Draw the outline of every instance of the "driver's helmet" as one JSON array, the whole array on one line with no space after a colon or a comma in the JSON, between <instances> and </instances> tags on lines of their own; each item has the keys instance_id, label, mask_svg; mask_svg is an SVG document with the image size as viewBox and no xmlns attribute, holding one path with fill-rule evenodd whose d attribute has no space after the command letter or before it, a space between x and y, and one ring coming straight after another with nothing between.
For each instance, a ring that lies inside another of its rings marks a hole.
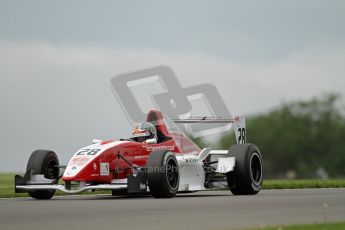
<instances>
[{"instance_id":1,"label":"driver's helmet","mask_svg":"<svg viewBox=\"0 0 345 230\"><path fill-rule=\"evenodd\" d=\"M142 123L138 123L133 129L132 134L132 139L133 139L138 142L144 142L148 139L156 139L157 141L157 134L155 126L152 123L148 122L140 122Z\"/></svg>"}]
</instances>

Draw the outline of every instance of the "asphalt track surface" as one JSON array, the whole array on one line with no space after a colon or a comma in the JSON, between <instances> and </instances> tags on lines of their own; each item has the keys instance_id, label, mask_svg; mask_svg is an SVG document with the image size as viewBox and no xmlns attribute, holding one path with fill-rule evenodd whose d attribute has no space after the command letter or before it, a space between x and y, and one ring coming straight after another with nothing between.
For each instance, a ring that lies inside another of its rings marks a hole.
<instances>
[{"instance_id":1,"label":"asphalt track surface","mask_svg":"<svg viewBox=\"0 0 345 230\"><path fill-rule=\"evenodd\" d=\"M247 227L303 223L328 222L345 220L345 189L304 189L302 190L265 190L254 196L232 196L228 191L208 192L200 192L188 194L178 194L174 199L155 199L149 196L139 197L114 197L107 195L68 196L56 197L49 201L35 200L30 198L0 199L0 230L15 229L36 230L45 229L49 230L82 229L104 230L109 229L139 229L143 230L190 229L242 229Z\"/></svg>"}]
</instances>

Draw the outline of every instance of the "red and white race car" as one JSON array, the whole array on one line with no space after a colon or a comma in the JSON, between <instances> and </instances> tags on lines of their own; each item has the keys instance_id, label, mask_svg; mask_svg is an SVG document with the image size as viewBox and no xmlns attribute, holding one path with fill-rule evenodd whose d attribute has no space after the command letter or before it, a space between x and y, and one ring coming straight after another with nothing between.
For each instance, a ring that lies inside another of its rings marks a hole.
<instances>
[{"instance_id":1,"label":"red and white race car","mask_svg":"<svg viewBox=\"0 0 345 230\"><path fill-rule=\"evenodd\" d=\"M172 119L157 110L152 110L147 114L146 121L138 124L133 130L132 137L128 139L112 140L106 141L94 140L92 145L87 146L77 151L70 160L67 166L61 166L57 156L53 151L45 150L37 150L32 153L28 162L26 172L24 176L15 175L15 192L27 192L32 197L38 199L51 199L57 190L70 194L80 193L89 190L111 190L113 195L147 194L151 194L156 198L167 198L172 197L179 192L191 192L216 189L228 187L234 195L256 194L261 190L263 178L263 159L257 146L253 144L246 144L245 118L241 115L233 119L207 118ZM213 150L209 148L201 148L192 141L182 132L177 127L175 123L232 123L237 142L227 150ZM59 179L63 180L64 184L58 183Z\"/></svg>"}]
</instances>

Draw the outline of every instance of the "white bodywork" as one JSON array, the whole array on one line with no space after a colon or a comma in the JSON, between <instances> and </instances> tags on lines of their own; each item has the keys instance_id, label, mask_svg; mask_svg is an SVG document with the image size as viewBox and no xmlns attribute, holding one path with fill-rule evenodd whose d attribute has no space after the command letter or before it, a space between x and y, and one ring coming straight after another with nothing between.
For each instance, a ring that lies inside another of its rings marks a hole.
<instances>
[{"instance_id":1,"label":"white bodywork","mask_svg":"<svg viewBox=\"0 0 345 230\"><path fill-rule=\"evenodd\" d=\"M216 167L216 172L225 174L226 173L234 170L235 166L235 157L228 157L228 150L212 150L208 148L204 148L199 154L183 155L176 155L179 164L180 182L179 191L190 191L207 190L204 186L205 182L205 173L203 165L203 161L210 155L215 157L218 162ZM245 116L236 116L232 119L212 118L202 117L204 118L177 119L173 120L177 123L186 123L184 124L193 123L231 123L233 126L235 136L237 144L244 144L246 140Z\"/></svg>"},{"instance_id":2,"label":"white bodywork","mask_svg":"<svg viewBox=\"0 0 345 230\"><path fill-rule=\"evenodd\" d=\"M203 162L198 159L197 155L191 155L193 154L189 155L176 155L177 160L179 165L180 183L179 187L179 191L187 191L204 190L205 174L203 167Z\"/></svg>"},{"instance_id":3,"label":"white bodywork","mask_svg":"<svg viewBox=\"0 0 345 230\"><path fill-rule=\"evenodd\" d=\"M176 155L177 160L179 165L180 183L179 187L179 191L194 191L207 190L204 186L205 182L205 173L203 165L204 165L203 161L207 156L212 155L218 155L218 161L217 168L216 172L222 173L226 173L234 170L235 164L235 157L227 157L228 151L226 150L212 150L208 148L204 148L198 155L192 154Z\"/></svg>"}]
</instances>

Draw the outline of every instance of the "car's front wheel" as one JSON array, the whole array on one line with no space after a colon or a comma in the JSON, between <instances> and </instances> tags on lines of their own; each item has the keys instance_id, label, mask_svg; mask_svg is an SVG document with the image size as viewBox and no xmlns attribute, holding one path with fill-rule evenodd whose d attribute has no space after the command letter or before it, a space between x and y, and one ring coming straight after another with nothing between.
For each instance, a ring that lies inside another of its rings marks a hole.
<instances>
[{"instance_id":1,"label":"car's front wheel","mask_svg":"<svg viewBox=\"0 0 345 230\"><path fill-rule=\"evenodd\" d=\"M27 171L31 170L35 174L43 174L45 178L50 179L54 179L56 184L58 182L59 174L59 167L55 167L59 165L58 157L53 151L47 150L35 150L31 155L28 162L27 167ZM36 191L29 192L29 194L32 198L39 199L51 199L54 195L55 194L55 190L34 190Z\"/></svg>"},{"instance_id":2,"label":"car's front wheel","mask_svg":"<svg viewBox=\"0 0 345 230\"><path fill-rule=\"evenodd\" d=\"M147 177L149 189L151 194L156 198L170 198L176 195L179 185L179 172L177 159L173 153L168 151L153 151L149 156L147 163Z\"/></svg>"}]
</instances>

